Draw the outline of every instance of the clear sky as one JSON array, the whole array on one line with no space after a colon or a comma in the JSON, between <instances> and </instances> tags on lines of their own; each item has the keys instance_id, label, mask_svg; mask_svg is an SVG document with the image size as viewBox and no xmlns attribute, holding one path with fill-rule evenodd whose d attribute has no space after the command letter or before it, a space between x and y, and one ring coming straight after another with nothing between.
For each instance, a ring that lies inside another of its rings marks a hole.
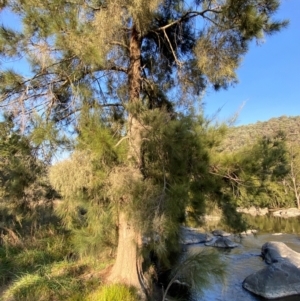
<instances>
[{"instance_id":1,"label":"clear sky","mask_svg":"<svg viewBox=\"0 0 300 301\"><path fill-rule=\"evenodd\" d=\"M221 108L221 110L217 117L219 121L229 120L236 112L240 112L235 124L240 125L264 121L274 117L278 117L283 115L290 116L300 115L300 4L300 0L281 0L282 2L280 10L275 18L280 19L287 19L291 22L287 28L276 34L265 38L265 42L261 45L252 44L248 52L244 58L238 72L239 83L233 87L217 92L208 90L203 99L205 104L204 109L205 115L209 117L213 116L217 110ZM18 20L10 14L3 15L3 23L9 22L11 26L18 27ZM18 69L26 64L21 61L11 62L14 67L18 64Z\"/></svg>"},{"instance_id":2,"label":"clear sky","mask_svg":"<svg viewBox=\"0 0 300 301\"><path fill-rule=\"evenodd\" d=\"M281 9L275 17L278 19L289 19L290 23L288 27L280 32L271 36L267 36L264 43L258 46L254 43L250 48L244 59L238 72L239 83L233 87L229 87L226 91L208 91L204 98L205 105L204 111L207 116L213 116L216 111L220 108L222 109L217 118L221 121L228 119L243 107L240 112L235 125L240 125L252 123L259 121L265 121L273 117L278 117L283 115L290 116L295 116L300 115L300 0L282 0Z\"/></svg>"}]
</instances>

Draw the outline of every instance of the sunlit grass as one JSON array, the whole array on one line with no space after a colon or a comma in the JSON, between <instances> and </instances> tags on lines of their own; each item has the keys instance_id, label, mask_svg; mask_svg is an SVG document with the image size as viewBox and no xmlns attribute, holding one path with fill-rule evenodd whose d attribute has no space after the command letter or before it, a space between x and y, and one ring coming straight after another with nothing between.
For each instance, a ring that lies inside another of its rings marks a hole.
<instances>
[{"instance_id":1,"label":"sunlit grass","mask_svg":"<svg viewBox=\"0 0 300 301\"><path fill-rule=\"evenodd\" d=\"M133 288L120 284L113 284L109 285L105 285L101 287L97 290L88 295L85 300L88 301L139 301L138 296L136 292Z\"/></svg>"}]
</instances>

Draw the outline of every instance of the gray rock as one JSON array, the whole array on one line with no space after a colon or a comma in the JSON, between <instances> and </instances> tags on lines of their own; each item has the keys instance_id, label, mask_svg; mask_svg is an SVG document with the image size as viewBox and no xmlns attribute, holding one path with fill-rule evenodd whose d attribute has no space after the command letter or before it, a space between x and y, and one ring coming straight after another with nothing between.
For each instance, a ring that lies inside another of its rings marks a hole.
<instances>
[{"instance_id":1,"label":"gray rock","mask_svg":"<svg viewBox=\"0 0 300 301\"><path fill-rule=\"evenodd\" d=\"M285 244L281 242L271 242L273 241L265 243L262 247L262 256L267 263L270 264L275 262L284 261L285 261L294 265L299 268L300 268L300 253L297 252L291 249Z\"/></svg>"},{"instance_id":2,"label":"gray rock","mask_svg":"<svg viewBox=\"0 0 300 301\"><path fill-rule=\"evenodd\" d=\"M244 236L247 235L253 235L257 233L258 231L254 229L249 229L247 230L240 233L240 234Z\"/></svg>"},{"instance_id":3,"label":"gray rock","mask_svg":"<svg viewBox=\"0 0 300 301\"><path fill-rule=\"evenodd\" d=\"M198 229L186 227L181 227L181 243L186 245L190 244L194 244L203 243L207 241L207 235L198 231Z\"/></svg>"},{"instance_id":4,"label":"gray rock","mask_svg":"<svg viewBox=\"0 0 300 301\"><path fill-rule=\"evenodd\" d=\"M281 242L267 242L262 247L262 256L266 262L270 265L259 271L249 276L244 280L243 285L244 288L252 292L265 298L270 299L285 297L300 294L300 254L294 251Z\"/></svg>"},{"instance_id":5,"label":"gray rock","mask_svg":"<svg viewBox=\"0 0 300 301\"><path fill-rule=\"evenodd\" d=\"M249 276L245 279L243 283L243 287L253 293L268 299L280 298L283 297L300 294L300 270L294 265L284 261L274 263L255 273Z\"/></svg>"},{"instance_id":6,"label":"gray rock","mask_svg":"<svg viewBox=\"0 0 300 301\"><path fill-rule=\"evenodd\" d=\"M225 237L215 237L209 241L208 241L204 244L207 246L211 246L221 248L234 248L238 246L238 244Z\"/></svg>"},{"instance_id":7,"label":"gray rock","mask_svg":"<svg viewBox=\"0 0 300 301\"><path fill-rule=\"evenodd\" d=\"M227 237L231 235L230 233L220 230L213 230L212 233L215 237L216 236Z\"/></svg>"}]
</instances>

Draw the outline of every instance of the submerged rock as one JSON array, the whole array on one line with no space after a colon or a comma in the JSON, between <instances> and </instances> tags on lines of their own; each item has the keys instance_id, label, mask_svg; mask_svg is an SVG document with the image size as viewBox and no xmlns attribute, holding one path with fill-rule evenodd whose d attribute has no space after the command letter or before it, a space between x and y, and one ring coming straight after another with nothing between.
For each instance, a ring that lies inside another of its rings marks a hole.
<instances>
[{"instance_id":1,"label":"submerged rock","mask_svg":"<svg viewBox=\"0 0 300 301\"><path fill-rule=\"evenodd\" d=\"M270 265L259 271L249 276L244 280L243 285L244 288L252 292L265 298L270 299L285 297L300 294L300 254L294 251L281 242L267 242L262 247L262 256L266 262Z\"/></svg>"}]
</instances>

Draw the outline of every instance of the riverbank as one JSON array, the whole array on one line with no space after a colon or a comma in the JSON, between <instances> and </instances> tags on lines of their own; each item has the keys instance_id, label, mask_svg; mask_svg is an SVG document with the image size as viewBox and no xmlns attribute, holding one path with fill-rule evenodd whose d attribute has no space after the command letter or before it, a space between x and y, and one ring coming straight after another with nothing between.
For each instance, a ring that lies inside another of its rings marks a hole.
<instances>
[{"instance_id":1,"label":"riverbank","mask_svg":"<svg viewBox=\"0 0 300 301\"><path fill-rule=\"evenodd\" d=\"M300 209L294 208L280 208L276 209L262 208L252 206L248 208L240 208L242 207L237 208L237 212L248 214L254 216L262 216L267 215L269 214L275 216L273 217L278 217L287 218L296 217L300 216Z\"/></svg>"}]
</instances>

